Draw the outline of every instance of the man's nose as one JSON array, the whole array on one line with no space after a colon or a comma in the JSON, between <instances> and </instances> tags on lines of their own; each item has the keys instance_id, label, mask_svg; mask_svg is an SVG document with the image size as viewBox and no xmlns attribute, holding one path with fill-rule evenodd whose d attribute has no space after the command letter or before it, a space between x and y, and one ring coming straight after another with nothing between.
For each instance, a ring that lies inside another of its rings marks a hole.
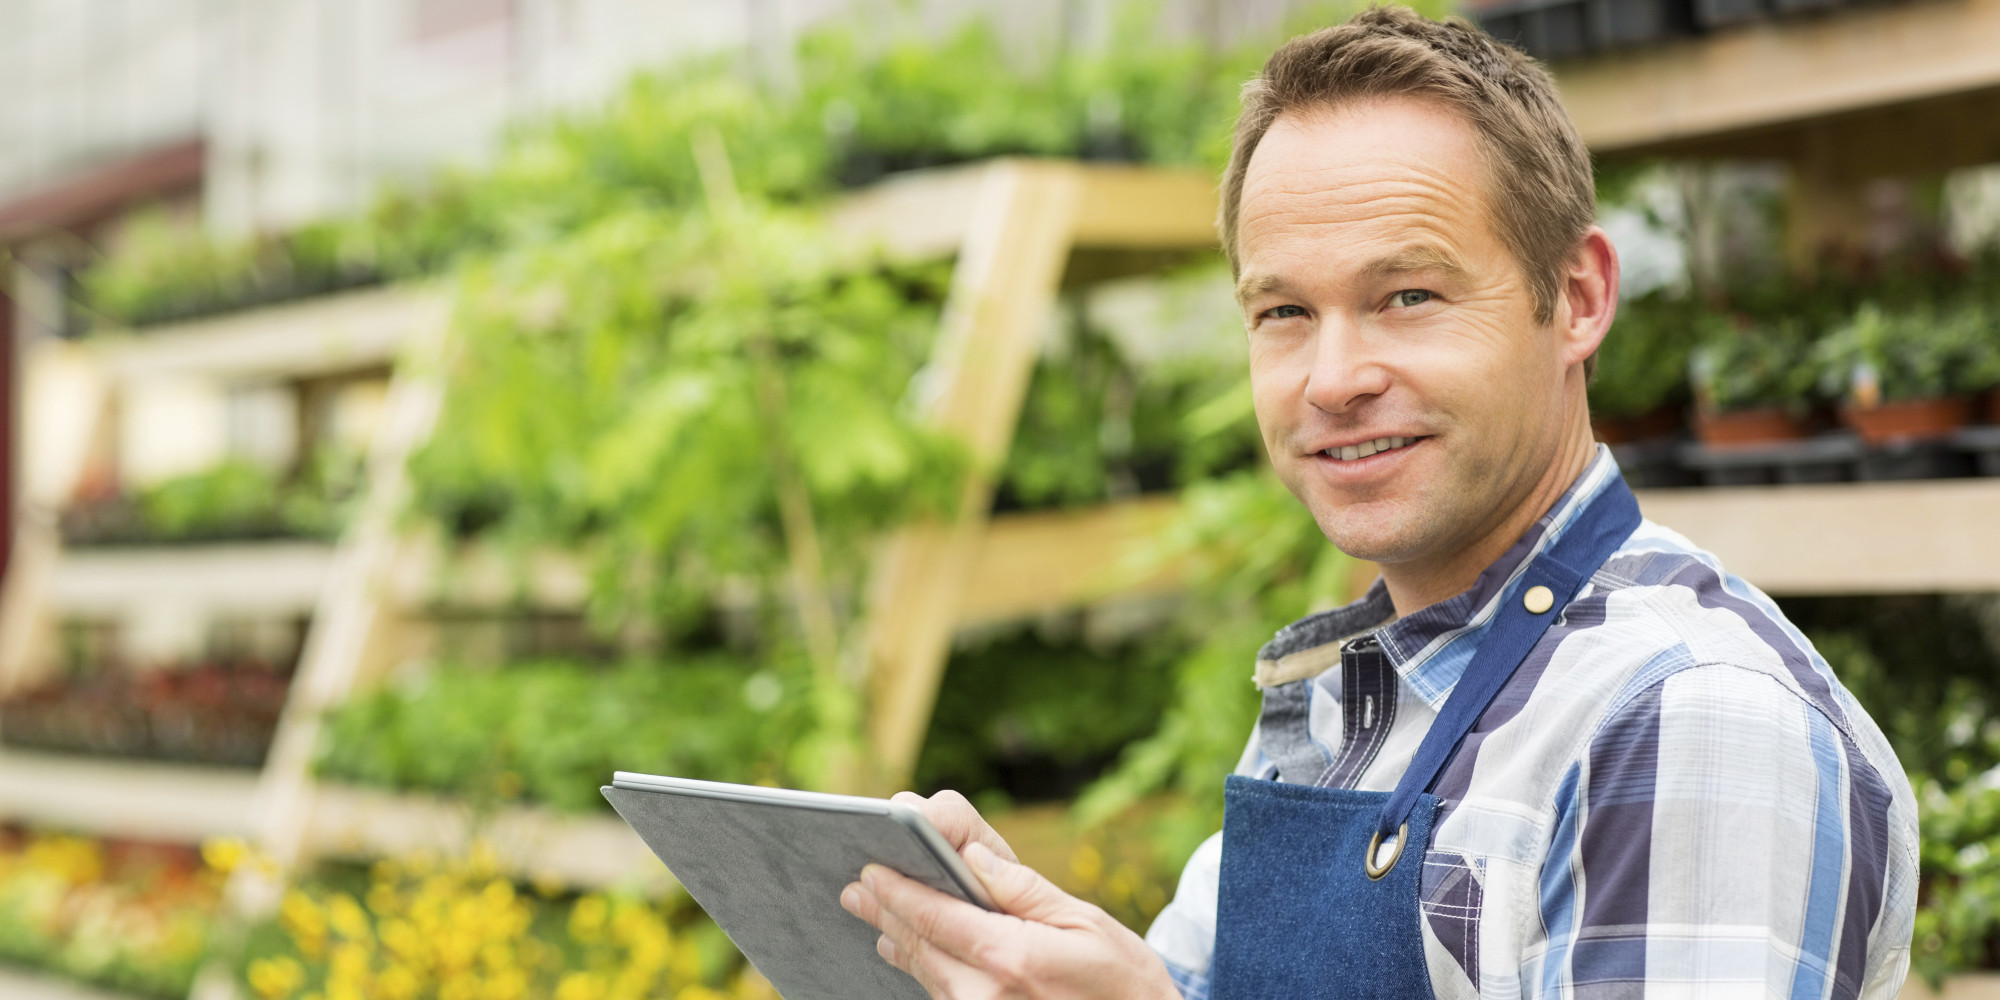
<instances>
[{"instance_id":1,"label":"man's nose","mask_svg":"<svg viewBox=\"0 0 2000 1000\"><path fill-rule=\"evenodd\" d=\"M1389 371L1378 354L1382 345L1350 316L1329 315L1322 318L1316 332L1314 352L1305 392L1306 402L1327 413L1346 413L1370 399L1386 392L1391 381Z\"/></svg>"}]
</instances>

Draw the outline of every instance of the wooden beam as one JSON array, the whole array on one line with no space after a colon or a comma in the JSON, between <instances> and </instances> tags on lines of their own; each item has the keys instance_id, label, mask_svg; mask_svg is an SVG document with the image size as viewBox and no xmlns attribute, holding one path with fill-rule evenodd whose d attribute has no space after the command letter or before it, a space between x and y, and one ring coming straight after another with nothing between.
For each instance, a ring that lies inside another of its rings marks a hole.
<instances>
[{"instance_id":1,"label":"wooden beam","mask_svg":"<svg viewBox=\"0 0 2000 1000\"><path fill-rule=\"evenodd\" d=\"M280 541L189 546L169 545L122 548L66 549L48 584L47 605L56 615L123 616L143 606L169 603L180 608L283 617L311 612L324 589L335 553L334 546L318 542Z\"/></svg>"},{"instance_id":2,"label":"wooden beam","mask_svg":"<svg viewBox=\"0 0 2000 1000\"><path fill-rule=\"evenodd\" d=\"M211 836L248 834L258 776L256 770L9 749L0 753L0 819L101 835L192 843Z\"/></svg>"},{"instance_id":3,"label":"wooden beam","mask_svg":"<svg viewBox=\"0 0 2000 1000\"><path fill-rule=\"evenodd\" d=\"M432 314L438 324L416 330L411 359L392 376L384 418L367 456L367 492L331 563L259 785L257 811L259 847L285 872L302 860L310 838L313 763L326 713L344 703L357 686L382 675L412 639L399 615L382 597L389 568L394 565L401 532L399 524L410 489L408 466L410 456L430 435L443 401L441 359L447 332L440 312ZM250 873L231 887L237 906L252 914L274 904L276 886Z\"/></svg>"},{"instance_id":4,"label":"wooden beam","mask_svg":"<svg viewBox=\"0 0 2000 1000\"><path fill-rule=\"evenodd\" d=\"M445 323L451 305L447 295L427 286L398 286L336 294L288 304L230 313L220 317L148 328L144 332L94 336L89 344L106 372L120 380L176 375L235 380L262 379L295 379L389 365L412 338Z\"/></svg>"},{"instance_id":5,"label":"wooden beam","mask_svg":"<svg viewBox=\"0 0 2000 1000\"><path fill-rule=\"evenodd\" d=\"M1170 592L1179 582L1181 566L1146 564L1146 552L1175 520L1181 509L1177 496L1156 496L1075 510L1006 515L993 518L978 546L955 623L959 627L1021 619L1113 597Z\"/></svg>"},{"instance_id":6,"label":"wooden beam","mask_svg":"<svg viewBox=\"0 0 2000 1000\"><path fill-rule=\"evenodd\" d=\"M591 889L637 889L652 894L668 891L678 883L634 831L615 815L568 815L529 805L487 810L435 796L323 783L314 790L306 851L313 857L374 858L427 854L434 857L465 857L477 840L493 850L502 869L525 881Z\"/></svg>"},{"instance_id":7,"label":"wooden beam","mask_svg":"<svg viewBox=\"0 0 2000 1000\"><path fill-rule=\"evenodd\" d=\"M1924 0L1910 3L1848 7L1813 16L1762 21L1691 39L1617 51L1554 66L1564 102L1587 144L1597 153L1617 152L2000 87L2000 0Z\"/></svg>"},{"instance_id":8,"label":"wooden beam","mask_svg":"<svg viewBox=\"0 0 2000 1000\"><path fill-rule=\"evenodd\" d=\"M991 161L977 166L941 168L898 176L846 197L832 211L832 226L860 245L877 247L897 259L923 259L949 256L961 250L974 223L978 195L990 170L1029 169L1047 177L1068 176L1080 189L1070 245L1080 249L1177 250L1208 248L1216 244L1217 181L1209 172L1019 159Z\"/></svg>"},{"instance_id":9,"label":"wooden beam","mask_svg":"<svg viewBox=\"0 0 2000 1000\"><path fill-rule=\"evenodd\" d=\"M1217 247L1218 178L1209 172L1116 166L1078 166L1084 190L1075 225L1074 243L1077 247L1175 250Z\"/></svg>"},{"instance_id":10,"label":"wooden beam","mask_svg":"<svg viewBox=\"0 0 2000 1000\"><path fill-rule=\"evenodd\" d=\"M1900 482L1641 491L1638 498L1646 516L1689 537L1697 545L1714 552L1729 570L1774 595L1806 595L2000 591L2000 478Z\"/></svg>"},{"instance_id":11,"label":"wooden beam","mask_svg":"<svg viewBox=\"0 0 2000 1000\"><path fill-rule=\"evenodd\" d=\"M952 521L911 525L886 542L872 575L862 662L867 672L870 752L879 778L899 786L913 769L936 697L952 630L985 526L995 474L1009 447L1042 332L1050 319L1083 190L1074 171L1021 161L1004 161L985 167L971 222L961 247L932 363L931 397L925 402L928 421L962 440L973 463Z\"/></svg>"}]
</instances>

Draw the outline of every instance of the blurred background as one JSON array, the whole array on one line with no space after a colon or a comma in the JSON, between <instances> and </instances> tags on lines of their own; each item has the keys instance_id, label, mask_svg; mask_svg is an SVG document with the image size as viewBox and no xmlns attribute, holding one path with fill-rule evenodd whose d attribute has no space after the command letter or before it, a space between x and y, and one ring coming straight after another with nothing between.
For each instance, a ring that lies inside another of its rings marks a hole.
<instances>
[{"instance_id":1,"label":"blurred background","mask_svg":"<svg viewBox=\"0 0 2000 1000\"><path fill-rule=\"evenodd\" d=\"M1254 720L1253 652L1281 624L1356 596L1374 571L1337 554L1266 470L1249 404L1239 326L1211 223L1238 88L1283 37L1345 18L1353 6L1301 0L703 0L0 0L0 505L0 995L34 998L774 997L597 794L614 769L857 792L961 789L1049 876L1143 930L1222 811L1220 789ZM1625 262L1624 300L1592 388L1592 413L1652 518L1691 535L1782 604L1889 734L1920 796L1924 877L1910 996L2000 997L2000 733L2000 0L1527 0L1453 9L1550 63L1597 164L1602 218Z\"/></svg>"}]
</instances>

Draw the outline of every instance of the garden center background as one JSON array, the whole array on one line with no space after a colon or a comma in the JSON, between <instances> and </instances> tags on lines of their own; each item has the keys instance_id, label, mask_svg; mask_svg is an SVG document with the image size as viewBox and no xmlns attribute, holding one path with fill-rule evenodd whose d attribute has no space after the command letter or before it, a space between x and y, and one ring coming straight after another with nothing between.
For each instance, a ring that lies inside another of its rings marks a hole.
<instances>
[{"instance_id":1,"label":"garden center background","mask_svg":"<svg viewBox=\"0 0 2000 1000\"><path fill-rule=\"evenodd\" d=\"M1039 869L1138 928L1165 903L1182 860L1220 822L1220 785L1254 719L1253 651L1281 623L1353 596L1373 571L1336 553L1264 467L1247 394L1240 328L1211 224L1237 89L1277 41L1353 8L1300 0L0 0L0 505L0 995L37 998L773 997L597 794L613 769L867 792L963 789ZM1686 532L1777 598L1888 732L1920 796L1924 882L1909 996L1999 996L2000 880L2000 166L2000 0L1482 0L1464 13L1550 63L1597 164L1602 215L1626 262L1625 297L1591 390L1593 417L1654 519Z\"/></svg>"}]
</instances>

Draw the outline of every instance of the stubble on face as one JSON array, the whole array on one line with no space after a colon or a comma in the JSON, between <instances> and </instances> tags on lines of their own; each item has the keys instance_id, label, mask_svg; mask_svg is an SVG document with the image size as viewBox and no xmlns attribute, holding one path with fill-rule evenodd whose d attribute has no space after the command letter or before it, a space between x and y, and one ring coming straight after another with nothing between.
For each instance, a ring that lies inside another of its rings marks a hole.
<instances>
[{"instance_id":1,"label":"stubble on face","mask_svg":"<svg viewBox=\"0 0 2000 1000\"><path fill-rule=\"evenodd\" d=\"M1562 369L1552 331L1534 319L1532 296L1517 261L1490 224L1482 149L1470 126L1448 111L1405 98L1279 118L1261 143L1246 173L1238 248L1256 408L1274 468L1336 546L1357 557L1392 565L1448 558L1497 530L1531 495L1560 448L1563 429ZM1407 437L1417 443L1357 462L1336 462L1320 452L1330 444Z\"/></svg>"}]
</instances>

